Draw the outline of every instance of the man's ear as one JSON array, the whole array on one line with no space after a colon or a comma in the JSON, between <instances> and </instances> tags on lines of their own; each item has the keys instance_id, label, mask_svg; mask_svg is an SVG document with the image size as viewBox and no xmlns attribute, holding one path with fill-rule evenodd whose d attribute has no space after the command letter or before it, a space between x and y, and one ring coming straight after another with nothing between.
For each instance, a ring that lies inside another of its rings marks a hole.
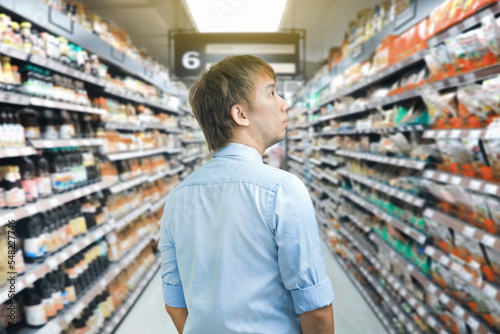
<instances>
[{"instance_id":1,"label":"man's ear","mask_svg":"<svg viewBox=\"0 0 500 334\"><path fill-rule=\"evenodd\" d=\"M231 107L231 115L233 119L237 124L241 126L245 126L245 127L250 125L250 121L248 116L249 116L247 108L246 108L240 104L236 104Z\"/></svg>"}]
</instances>

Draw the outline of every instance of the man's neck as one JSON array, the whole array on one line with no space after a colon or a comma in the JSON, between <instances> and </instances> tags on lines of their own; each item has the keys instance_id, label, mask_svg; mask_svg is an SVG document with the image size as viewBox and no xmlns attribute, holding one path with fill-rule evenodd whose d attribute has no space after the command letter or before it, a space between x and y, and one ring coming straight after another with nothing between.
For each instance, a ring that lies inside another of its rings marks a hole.
<instances>
[{"instance_id":1,"label":"man's neck","mask_svg":"<svg viewBox=\"0 0 500 334\"><path fill-rule=\"evenodd\" d=\"M261 156L263 156L265 151L268 148L263 146L266 146L256 142L253 138L241 134L239 135L234 135L232 139L231 138L231 142L248 146L255 149L259 152Z\"/></svg>"}]
</instances>

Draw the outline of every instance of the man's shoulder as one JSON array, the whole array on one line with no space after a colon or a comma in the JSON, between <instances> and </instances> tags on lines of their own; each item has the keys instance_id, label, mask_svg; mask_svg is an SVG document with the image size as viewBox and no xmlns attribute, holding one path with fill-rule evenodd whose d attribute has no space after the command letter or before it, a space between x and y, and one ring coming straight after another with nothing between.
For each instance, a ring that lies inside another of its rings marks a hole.
<instances>
[{"instance_id":1,"label":"man's shoulder","mask_svg":"<svg viewBox=\"0 0 500 334\"><path fill-rule=\"evenodd\" d=\"M174 189L178 190L191 186L198 185L203 185L238 182L251 184L263 187L269 190L275 191L283 186L294 186L301 185L305 187L302 181L295 175L287 171L264 164L255 164L232 166L227 165L221 166L214 163L207 163L192 173Z\"/></svg>"}]
</instances>

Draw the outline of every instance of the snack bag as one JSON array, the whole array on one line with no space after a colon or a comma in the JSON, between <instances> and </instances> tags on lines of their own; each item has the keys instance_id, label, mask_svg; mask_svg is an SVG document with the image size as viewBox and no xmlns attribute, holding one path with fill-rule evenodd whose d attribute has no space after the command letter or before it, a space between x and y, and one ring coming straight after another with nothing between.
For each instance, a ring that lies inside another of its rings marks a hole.
<instances>
[{"instance_id":1,"label":"snack bag","mask_svg":"<svg viewBox=\"0 0 500 334\"><path fill-rule=\"evenodd\" d=\"M481 22L482 24L481 31L488 45L489 50L498 57L500 54L500 27L497 23L492 13L482 18Z\"/></svg>"}]
</instances>

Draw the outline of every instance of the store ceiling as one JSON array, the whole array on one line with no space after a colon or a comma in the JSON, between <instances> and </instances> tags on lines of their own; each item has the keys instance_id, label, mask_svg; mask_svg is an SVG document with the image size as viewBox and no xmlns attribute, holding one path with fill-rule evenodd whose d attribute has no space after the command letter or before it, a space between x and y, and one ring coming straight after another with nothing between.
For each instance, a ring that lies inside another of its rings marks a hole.
<instances>
[{"instance_id":1,"label":"store ceiling","mask_svg":"<svg viewBox=\"0 0 500 334\"><path fill-rule=\"evenodd\" d=\"M103 18L114 22L125 29L137 47L146 49L147 53L163 64L169 66L168 51L168 29L195 29L190 17L186 10L187 6L180 0L84 0L84 5L88 11L98 14ZM281 29L306 29L306 76L310 78L323 63L330 47L341 44L349 21L355 19L357 11L367 7L371 7L378 1L368 0L288 0L287 6L281 25Z\"/></svg>"}]
</instances>

